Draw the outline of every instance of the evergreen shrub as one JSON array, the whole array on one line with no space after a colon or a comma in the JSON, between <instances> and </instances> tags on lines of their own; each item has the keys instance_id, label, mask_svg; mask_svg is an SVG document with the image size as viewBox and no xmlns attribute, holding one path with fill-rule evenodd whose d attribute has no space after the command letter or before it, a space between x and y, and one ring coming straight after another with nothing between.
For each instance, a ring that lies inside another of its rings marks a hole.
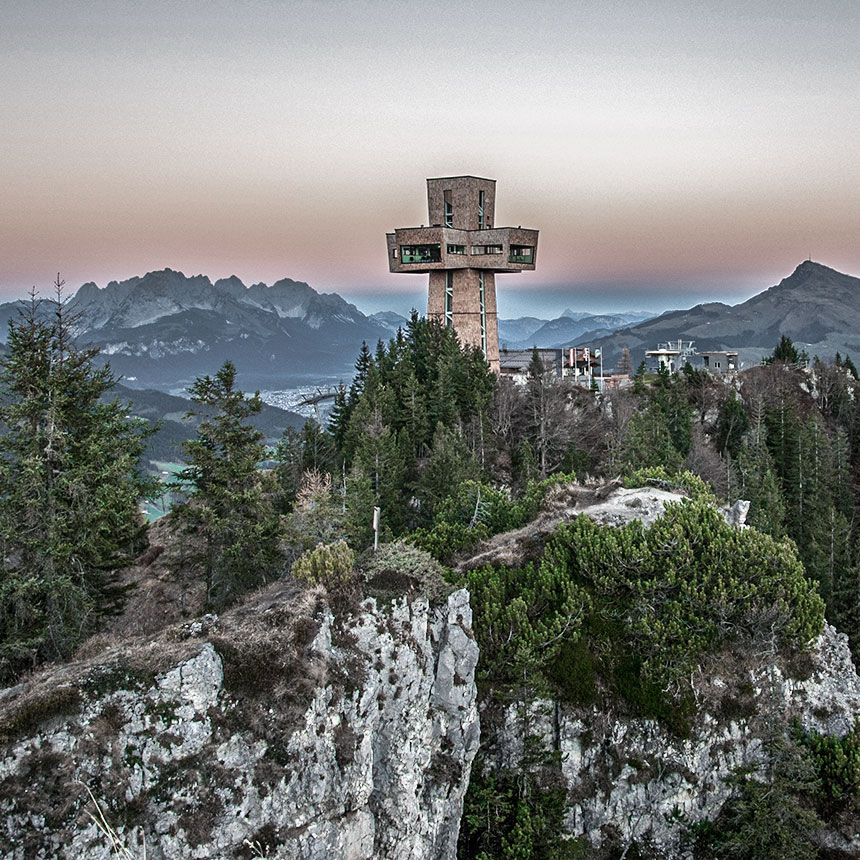
<instances>
[{"instance_id":1,"label":"evergreen shrub","mask_svg":"<svg viewBox=\"0 0 860 860\"><path fill-rule=\"evenodd\" d=\"M856 812L860 803L860 721L858 721L852 731L841 738L816 732L798 733L799 740L808 753L821 785L820 800L823 813L831 813L846 809Z\"/></svg>"},{"instance_id":2,"label":"evergreen shrub","mask_svg":"<svg viewBox=\"0 0 860 860\"><path fill-rule=\"evenodd\" d=\"M376 552L367 552L361 562L361 568L370 590L388 596L399 597L415 589L427 596L432 604L445 598L452 589L445 579L445 570L433 557L430 553L404 540L381 544Z\"/></svg>"},{"instance_id":3,"label":"evergreen shrub","mask_svg":"<svg viewBox=\"0 0 860 860\"><path fill-rule=\"evenodd\" d=\"M752 529L740 530L730 527L711 504L697 499L668 505L664 516L646 529L637 520L620 528L598 526L584 515L558 528L539 561L520 568L482 567L465 575L475 610L475 628L482 654L481 678L496 683L547 688L585 705L595 693L589 678L594 674L604 692L627 701L636 712L663 717L685 734L691 717L688 678L702 657L739 641L787 650L803 648L822 631L824 602L806 578L791 541L779 542Z\"/></svg>"},{"instance_id":4,"label":"evergreen shrub","mask_svg":"<svg viewBox=\"0 0 860 860\"><path fill-rule=\"evenodd\" d=\"M329 589L345 585L351 578L355 555L343 539L330 544L322 544L303 553L293 564L292 573L298 579L310 585L322 585Z\"/></svg>"}]
</instances>

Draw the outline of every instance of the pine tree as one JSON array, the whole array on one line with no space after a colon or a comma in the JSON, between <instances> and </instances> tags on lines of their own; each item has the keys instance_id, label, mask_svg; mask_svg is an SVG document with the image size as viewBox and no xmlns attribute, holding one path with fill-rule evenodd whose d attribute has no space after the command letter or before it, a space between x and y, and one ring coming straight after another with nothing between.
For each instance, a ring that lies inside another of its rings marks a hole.
<instances>
[{"instance_id":1,"label":"pine tree","mask_svg":"<svg viewBox=\"0 0 860 860\"><path fill-rule=\"evenodd\" d=\"M797 365L803 362L804 358L808 359L805 353L799 353L789 336L782 334L779 343L771 356L762 359L762 364L767 364L780 362L792 365Z\"/></svg>"},{"instance_id":2,"label":"pine tree","mask_svg":"<svg viewBox=\"0 0 860 860\"><path fill-rule=\"evenodd\" d=\"M190 499L176 510L176 516L189 532L198 534L203 544L191 556L203 567L208 604L222 605L279 574L282 558L279 548L280 525L272 503L273 489L271 479L260 472L258 466L265 455L262 433L251 426L247 419L263 407L258 392L249 398L235 388L236 369L228 360L214 377L199 377L189 390L192 400L203 408L189 415L202 415L197 437L184 445L188 467L179 473L180 485L191 490Z\"/></svg>"},{"instance_id":3,"label":"pine tree","mask_svg":"<svg viewBox=\"0 0 860 860\"><path fill-rule=\"evenodd\" d=\"M480 472L477 462L460 434L453 430L446 429L440 422L437 426L427 464L424 468L418 483L417 493L422 503L422 512L428 520L432 519L439 504L446 498L455 493L464 482L478 479Z\"/></svg>"},{"instance_id":4,"label":"pine tree","mask_svg":"<svg viewBox=\"0 0 860 860\"><path fill-rule=\"evenodd\" d=\"M675 472L681 467L683 459L672 443L670 430L664 412L656 402L652 402L646 409L633 415L628 424L623 443L622 461L629 470L662 466L669 472Z\"/></svg>"},{"instance_id":5,"label":"pine tree","mask_svg":"<svg viewBox=\"0 0 860 860\"><path fill-rule=\"evenodd\" d=\"M743 437L749 427L749 418L741 400L733 396L723 401L720 407L714 433L717 450L722 454L726 453L733 458L737 457L741 446Z\"/></svg>"},{"instance_id":6,"label":"pine tree","mask_svg":"<svg viewBox=\"0 0 860 860\"><path fill-rule=\"evenodd\" d=\"M356 440L356 451L354 459L354 470L357 475L366 477L369 481L374 494L375 504L382 508L386 524L396 532L406 523L406 506L403 499L404 483L403 479L404 465L396 436L384 422L380 410L371 408L367 401L361 401L352 418Z\"/></svg>"},{"instance_id":7,"label":"pine tree","mask_svg":"<svg viewBox=\"0 0 860 860\"><path fill-rule=\"evenodd\" d=\"M99 614L113 609L116 595L111 582L113 570L130 560L143 527L138 500L155 492L154 483L139 472L140 461L149 433L142 422L127 417L126 408L116 400L107 403L102 398L116 383L109 366L96 367L97 350L77 347L71 334L75 320L69 317L58 276L54 301L39 302L33 293L9 327L7 351L0 364L3 399L0 415L5 430L0 439L0 560L0 678L7 679L42 660L66 657L82 638L97 628Z\"/></svg>"}]
</instances>

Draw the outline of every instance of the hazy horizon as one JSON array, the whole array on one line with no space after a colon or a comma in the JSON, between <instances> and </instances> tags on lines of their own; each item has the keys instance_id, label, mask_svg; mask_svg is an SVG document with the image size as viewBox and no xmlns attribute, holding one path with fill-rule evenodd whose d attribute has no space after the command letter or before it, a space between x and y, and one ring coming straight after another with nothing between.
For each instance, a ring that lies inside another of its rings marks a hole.
<instances>
[{"instance_id":1,"label":"hazy horizon","mask_svg":"<svg viewBox=\"0 0 860 860\"><path fill-rule=\"evenodd\" d=\"M497 289L499 317L507 319L522 317L557 318L565 309L594 314L646 312L655 315L668 311L686 309L700 303L719 302L729 305L736 305L778 283L782 277L765 284L715 282L692 284L681 290L661 281L615 283L610 290L605 283L518 287L507 285L518 278L507 279L500 275L502 289ZM413 290L354 291L349 288L322 290L312 284L308 284L318 292L336 293L367 315L382 311L392 311L407 318L414 307L422 314L426 312L427 292L426 275L410 278L419 286ZM213 282L236 275L248 288L254 284L233 273L212 275L206 272L181 272L187 277L203 275ZM37 296L50 299L54 291L51 284L37 287ZM7 302L22 299L29 295L30 286L6 297ZM84 285L65 282L64 290L69 297ZM119 279L112 278L104 283L93 282L100 289ZM292 277L284 274L269 283ZM144 276L145 271L131 277Z\"/></svg>"}]
</instances>

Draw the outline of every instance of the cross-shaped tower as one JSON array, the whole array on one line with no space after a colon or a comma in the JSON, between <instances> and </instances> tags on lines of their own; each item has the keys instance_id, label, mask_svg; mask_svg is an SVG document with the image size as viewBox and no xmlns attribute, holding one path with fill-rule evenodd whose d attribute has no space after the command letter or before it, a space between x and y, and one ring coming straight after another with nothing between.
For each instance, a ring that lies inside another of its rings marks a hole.
<instances>
[{"instance_id":1,"label":"cross-shaped tower","mask_svg":"<svg viewBox=\"0 0 860 860\"><path fill-rule=\"evenodd\" d=\"M494 273L509 273L535 269L538 230L494 226L495 180L466 176L454 177L427 179L429 226L397 229L387 235L390 272L402 273L429 273L428 317L452 326L462 343L481 347L492 371L499 372L498 331Z\"/></svg>"}]
</instances>

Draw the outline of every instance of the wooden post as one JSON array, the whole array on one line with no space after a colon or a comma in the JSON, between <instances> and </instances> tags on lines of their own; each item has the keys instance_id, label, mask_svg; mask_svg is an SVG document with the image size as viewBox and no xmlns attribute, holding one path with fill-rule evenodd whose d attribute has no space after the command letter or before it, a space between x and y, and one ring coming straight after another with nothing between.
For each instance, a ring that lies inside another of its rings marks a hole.
<instances>
[{"instance_id":1,"label":"wooden post","mask_svg":"<svg viewBox=\"0 0 860 860\"><path fill-rule=\"evenodd\" d=\"M373 510L373 520L374 542L374 553L378 548L378 537L380 518L380 507L375 506Z\"/></svg>"}]
</instances>

